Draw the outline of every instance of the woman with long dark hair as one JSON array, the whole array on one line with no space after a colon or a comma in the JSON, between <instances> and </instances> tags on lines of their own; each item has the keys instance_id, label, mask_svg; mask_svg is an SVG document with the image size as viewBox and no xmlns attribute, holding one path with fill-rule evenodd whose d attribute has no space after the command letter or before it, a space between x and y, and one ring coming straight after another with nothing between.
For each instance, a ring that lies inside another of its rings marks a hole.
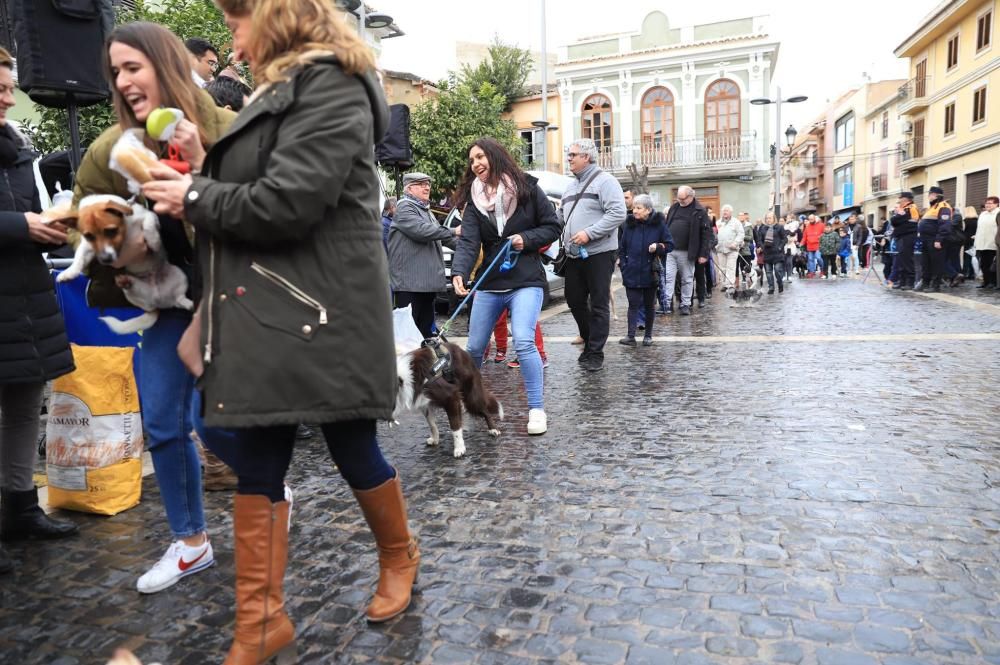
<instances>
[{"instance_id":1,"label":"woman with long dark hair","mask_svg":"<svg viewBox=\"0 0 1000 665\"><path fill-rule=\"evenodd\" d=\"M470 316L468 351L477 362L481 360L497 320L503 311L509 310L515 346L525 387L529 409L527 431L534 436L547 431L547 418L544 411L542 362L534 339L536 326L541 309L546 281L539 250L558 239L561 229L553 206L535 179L522 171L504 147L492 138L484 137L474 142L468 152L469 162L459 188L458 208L463 210L462 229L452 266L452 279L456 295L465 296L470 275L481 250L483 254L482 274L510 240L510 248L502 259L510 268L502 271L499 263L490 273L480 278L480 284Z\"/></svg>"},{"instance_id":2,"label":"woman with long dark hair","mask_svg":"<svg viewBox=\"0 0 1000 665\"><path fill-rule=\"evenodd\" d=\"M193 427L192 406L194 382L176 354L177 344L193 316L186 310L161 310L157 323L143 332L139 391L148 445L173 541L159 561L136 582L141 593L156 593L214 564L214 554L207 536L202 494L202 471L197 448L190 435ZM172 143L195 171L201 167L206 150L217 140L236 116L230 111L218 108L208 93L198 88L192 80L187 52L180 40L163 26L139 21L117 27L108 38L105 53L105 69L118 122L103 133L89 147L79 168L75 185L75 204L87 195L114 194L126 199L132 196L125 179L109 167L110 151L124 130L144 127L150 112L162 106L181 109L185 117L175 131ZM178 218L160 214L160 232L168 260L191 277L194 253L188 230ZM115 286L112 269L94 264L90 270L89 303L93 306L127 305ZM146 145L161 157L168 157L168 144L146 137Z\"/></svg>"}]
</instances>

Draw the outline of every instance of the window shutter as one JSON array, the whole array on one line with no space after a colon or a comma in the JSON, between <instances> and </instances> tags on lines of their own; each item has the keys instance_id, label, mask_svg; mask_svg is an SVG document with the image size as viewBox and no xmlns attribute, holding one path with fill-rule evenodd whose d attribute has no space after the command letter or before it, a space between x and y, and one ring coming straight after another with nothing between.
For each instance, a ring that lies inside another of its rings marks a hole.
<instances>
[{"instance_id":1,"label":"window shutter","mask_svg":"<svg viewBox=\"0 0 1000 665\"><path fill-rule=\"evenodd\" d=\"M971 205L981 212L983 208L983 204L988 194L989 174L989 170L983 170L966 175L966 182L965 205Z\"/></svg>"},{"instance_id":2,"label":"window shutter","mask_svg":"<svg viewBox=\"0 0 1000 665\"><path fill-rule=\"evenodd\" d=\"M951 178L939 181L939 185L944 191L944 199L954 207L958 205L955 198L957 193L957 178Z\"/></svg>"}]
</instances>

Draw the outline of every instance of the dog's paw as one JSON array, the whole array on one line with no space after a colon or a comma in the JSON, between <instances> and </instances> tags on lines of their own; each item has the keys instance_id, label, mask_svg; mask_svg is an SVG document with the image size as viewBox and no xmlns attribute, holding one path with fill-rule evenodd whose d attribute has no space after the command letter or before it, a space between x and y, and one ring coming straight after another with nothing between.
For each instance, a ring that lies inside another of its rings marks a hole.
<instances>
[{"instance_id":1,"label":"dog's paw","mask_svg":"<svg viewBox=\"0 0 1000 665\"><path fill-rule=\"evenodd\" d=\"M72 271L68 269L59 273L56 278L57 282L61 283L73 280L81 274L76 271Z\"/></svg>"},{"instance_id":2,"label":"dog's paw","mask_svg":"<svg viewBox=\"0 0 1000 665\"><path fill-rule=\"evenodd\" d=\"M435 437L428 437L425 441L427 446L437 446L439 442L439 440Z\"/></svg>"},{"instance_id":3,"label":"dog's paw","mask_svg":"<svg viewBox=\"0 0 1000 665\"><path fill-rule=\"evenodd\" d=\"M499 429L491 429L487 430L487 432L490 436L495 438L500 436L501 433Z\"/></svg>"},{"instance_id":4,"label":"dog's paw","mask_svg":"<svg viewBox=\"0 0 1000 665\"><path fill-rule=\"evenodd\" d=\"M127 275L123 274L119 274L114 277L115 285L120 288L125 290L129 289L133 286L133 282L132 278Z\"/></svg>"},{"instance_id":5,"label":"dog's paw","mask_svg":"<svg viewBox=\"0 0 1000 665\"><path fill-rule=\"evenodd\" d=\"M456 458L460 458L464 456L466 452L466 449L463 443L462 445L456 445L453 452L453 456Z\"/></svg>"}]
</instances>

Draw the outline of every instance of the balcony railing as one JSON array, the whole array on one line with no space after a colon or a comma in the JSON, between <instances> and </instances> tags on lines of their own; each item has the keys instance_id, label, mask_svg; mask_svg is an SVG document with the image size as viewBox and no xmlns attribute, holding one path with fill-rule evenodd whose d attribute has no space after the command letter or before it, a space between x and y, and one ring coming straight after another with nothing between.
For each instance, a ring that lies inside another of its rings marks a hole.
<instances>
[{"instance_id":1,"label":"balcony railing","mask_svg":"<svg viewBox=\"0 0 1000 665\"><path fill-rule=\"evenodd\" d=\"M871 186L873 193L878 193L888 191L888 174L880 174L878 175L872 175Z\"/></svg>"},{"instance_id":2,"label":"balcony railing","mask_svg":"<svg viewBox=\"0 0 1000 665\"><path fill-rule=\"evenodd\" d=\"M757 157L755 132L711 134L688 139L661 139L633 144L616 144L599 150L598 164L605 170L623 170L630 164L663 169L721 165L755 162Z\"/></svg>"},{"instance_id":3,"label":"balcony railing","mask_svg":"<svg viewBox=\"0 0 1000 665\"><path fill-rule=\"evenodd\" d=\"M899 152L899 161L901 165L905 165L909 162L915 162L924 158L925 149L927 141L927 137L919 136L897 144L897 148Z\"/></svg>"},{"instance_id":4,"label":"balcony railing","mask_svg":"<svg viewBox=\"0 0 1000 665\"><path fill-rule=\"evenodd\" d=\"M916 111L926 107L928 102L927 96L928 88L927 82L929 77L924 76L911 79L904 83L899 89L899 113L904 114Z\"/></svg>"},{"instance_id":5,"label":"balcony railing","mask_svg":"<svg viewBox=\"0 0 1000 665\"><path fill-rule=\"evenodd\" d=\"M811 188L808 194L810 203L817 203L823 200L822 194L819 188Z\"/></svg>"}]
</instances>

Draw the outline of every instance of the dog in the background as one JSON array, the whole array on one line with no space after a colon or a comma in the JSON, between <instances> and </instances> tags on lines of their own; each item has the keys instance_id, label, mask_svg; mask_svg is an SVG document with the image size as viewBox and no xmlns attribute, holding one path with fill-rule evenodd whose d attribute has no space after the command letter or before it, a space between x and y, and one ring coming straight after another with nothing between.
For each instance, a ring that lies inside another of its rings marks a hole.
<instances>
[{"instance_id":1,"label":"dog in the background","mask_svg":"<svg viewBox=\"0 0 1000 665\"><path fill-rule=\"evenodd\" d=\"M188 281L183 271L169 262L161 241L158 216L139 204L130 205L120 197L112 195L93 195L82 198L75 216L75 225L82 237L72 264L57 277L57 281L63 282L76 279L95 258L101 264L124 269L126 273L116 276L116 283L123 291L127 300L145 312L140 316L124 321L111 317L100 317L116 334L129 334L151 327L158 319L158 310L171 308L192 309L194 304L186 296Z\"/></svg>"},{"instance_id":2,"label":"dog in the background","mask_svg":"<svg viewBox=\"0 0 1000 665\"><path fill-rule=\"evenodd\" d=\"M763 282L763 269L759 266L755 265L747 269L741 270L738 279L740 283L737 288L731 289L725 295L733 301L733 306L749 306L759 301L763 295L759 285Z\"/></svg>"},{"instance_id":3,"label":"dog in the background","mask_svg":"<svg viewBox=\"0 0 1000 665\"><path fill-rule=\"evenodd\" d=\"M426 443L431 447L439 444L439 431L432 412L434 407L442 409L447 413L452 436L454 458L462 457L466 452L463 429L463 409L471 415L482 417L486 422L489 434L494 438L500 435L499 425L503 418L503 407L496 398L484 385L478 366L464 349L450 342L440 342L450 356L450 366L439 376L435 376L434 367L438 360L438 356L434 349L425 346L397 357L398 388L393 420L397 420L404 413L418 411L423 414L430 428L431 434Z\"/></svg>"}]
</instances>

